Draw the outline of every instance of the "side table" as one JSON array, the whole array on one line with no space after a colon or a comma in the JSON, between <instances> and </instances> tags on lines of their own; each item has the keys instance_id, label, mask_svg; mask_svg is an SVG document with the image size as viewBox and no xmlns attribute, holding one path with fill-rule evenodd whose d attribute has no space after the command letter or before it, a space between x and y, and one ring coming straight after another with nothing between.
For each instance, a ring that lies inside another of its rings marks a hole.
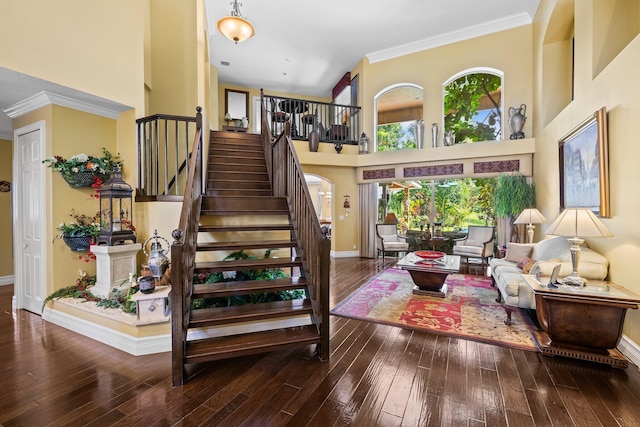
<instances>
[{"instance_id":1,"label":"side table","mask_svg":"<svg viewBox=\"0 0 640 427\"><path fill-rule=\"evenodd\" d=\"M640 302L640 296L609 282L597 281L589 281L586 287L579 287L560 285L556 288L549 288L543 277L540 282L532 275L522 275L525 281L535 294L537 318L544 331L535 331L534 336L543 355L561 356L607 364L617 368L628 368L628 360L616 348L619 342L627 309L637 309Z\"/></svg>"}]
</instances>

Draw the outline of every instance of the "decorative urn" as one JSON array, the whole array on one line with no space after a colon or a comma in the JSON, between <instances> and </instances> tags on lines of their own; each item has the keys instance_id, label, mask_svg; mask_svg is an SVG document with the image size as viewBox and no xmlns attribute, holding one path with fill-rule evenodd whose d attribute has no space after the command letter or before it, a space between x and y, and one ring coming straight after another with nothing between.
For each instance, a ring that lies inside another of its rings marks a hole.
<instances>
[{"instance_id":1,"label":"decorative urn","mask_svg":"<svg viewBox=\"0 0 640 427\"><path fill-rule=\"evenodd\" d=\"M526 106L527 105L523 104L519 107L512 107L508 109L509 115L509 125L513 134L509 135L511 140L518 139L522 139L526 136L522 130L526 121Z\"/></svg>"}]
</instances>

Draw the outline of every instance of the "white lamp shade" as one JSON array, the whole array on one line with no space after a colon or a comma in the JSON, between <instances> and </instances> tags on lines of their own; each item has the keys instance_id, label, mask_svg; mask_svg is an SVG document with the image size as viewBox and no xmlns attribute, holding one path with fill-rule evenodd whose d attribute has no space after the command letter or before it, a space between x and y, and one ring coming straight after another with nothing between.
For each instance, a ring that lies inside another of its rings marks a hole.
<instances>
[{"instance_id":1,"label":"white lamp shade","mask_svg":"<svg viewBox=\"0 0 640 427\"><path fill-rule=\"evenodd\" d=\"M229 39L235 41L236 43L244 41L250 38L254 35L254 28L248 21L238 16L226 16L217 21L217 26L218 30Z\"/></svg>"},{"instance_id":2,"label":"white lamp shade","mask_svg":"<svg viewBox=\"0 0 640 427\"><path fill-rule=\"evenodd\" d=\"M546 218L535 208L529 208L523 210L514 222L514 224L538 224L547 222Z\"/></svg>"},{"instance_id":3,"label":"white lamp shade","mask_svg":"<svg viewBox=\"0 0 640 427\"><path fill-rule=\"evenodd\" d=\"M547 234L571 237L612 237L613 235L599 219L595 215L590 209L582 208L568 208L563 211L549 227L546 231Z\"/></svg>"}]
</instances>

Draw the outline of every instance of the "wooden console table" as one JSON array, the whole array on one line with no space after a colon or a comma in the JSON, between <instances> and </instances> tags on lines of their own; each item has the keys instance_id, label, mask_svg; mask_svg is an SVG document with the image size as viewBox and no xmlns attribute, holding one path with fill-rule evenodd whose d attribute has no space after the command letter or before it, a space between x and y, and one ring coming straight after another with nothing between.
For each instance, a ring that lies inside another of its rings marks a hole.
<instances>
[{"instance_id":1,"label":"wooden console table","mask_svg":"<svg viewBox=\"0 0 640 427\"><path fill-rule=\"evenodd\" d=\"M539 283L533 275L522 275L526 282L535 294L537 318L543 330L534 332L534 336L542 353L551 356L563 356L600 363L608 364L617 368L628 368L628 360L616 348L619 342L627 309L637 309L640 302L640 296L613 284L600 281L589 281L585 287L576 287L561 285L556 288L549 288L543 277Z\"/></svg>"}]
</instances>

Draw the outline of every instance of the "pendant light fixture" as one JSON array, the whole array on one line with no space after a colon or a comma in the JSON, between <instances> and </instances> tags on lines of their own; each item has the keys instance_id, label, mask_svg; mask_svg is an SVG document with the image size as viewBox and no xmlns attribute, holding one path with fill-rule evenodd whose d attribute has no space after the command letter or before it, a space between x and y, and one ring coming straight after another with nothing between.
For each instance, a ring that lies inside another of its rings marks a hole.
<instances>
[{"instance_id":1,"label":"pendant light fixture","mask_svg":"<svg viewBox=\"0 0 640 427\"><path fill-rule=\"evenodd\" d=\"M244 41L250 38L254 35L254 29L251 23L244 18L239 9L240 3L236 0L229 3L233 6L229 16L226 16L218 20L217 27L220 32L228 38L236 43Z\"/></svg>"}]
</instances>

